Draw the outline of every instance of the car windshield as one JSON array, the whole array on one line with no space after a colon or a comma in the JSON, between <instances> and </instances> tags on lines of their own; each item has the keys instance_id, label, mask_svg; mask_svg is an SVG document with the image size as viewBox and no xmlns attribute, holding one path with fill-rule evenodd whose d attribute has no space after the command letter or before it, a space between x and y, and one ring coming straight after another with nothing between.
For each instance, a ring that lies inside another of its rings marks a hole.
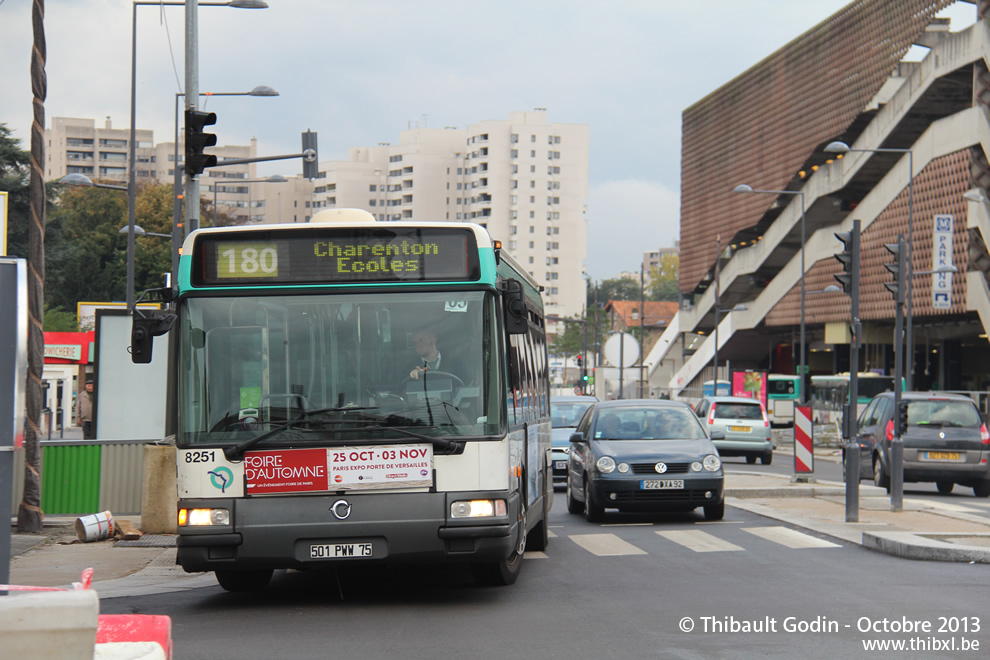
<instances>
[{"instance_id":1,"label":"car windshield","mask_svg":"<svg viewBox=\"0 0 990 660\"><path fill-rule=\"evenodd\" d=\"M975 405L967 401L943 400L908 400L908 426L965 427L975 428L981 426L983 422Z\"/></svg>"},{"instance_id":2,"label":"car windshield","mask_svg":"<svg viewBox=\"0 0 990 660\"><path fill-rule=\"evenodd\" d=\"M188 298L180 308L179 432L178 443L229 443L237 445L265 436L259 441L266 447L304 442L333 444L407 437L399 429L435 437L498 435L504 428L504 386L500 376L493 295L480 291L438 292L411 291L400 293L280 295L257 297Z\"/></svg>"},{"instance_id":3,"label":"car windshield","mask_svg":"<svg viewBox=\"0 0 990 660\"><path fill-rule=\"evenodd\" d=\"M716 402L714 408L714 418L719 419L758 420L763 420L763 415L761 405L757 403L725 402Z\"/></svg>"},{"instance_id":4,"label":"car windshield","mask_svg":"<svg viewBox=\"0 0 990 660\"><path fill-rule=\"evenodd\" d=\"M581 401L567 402L551 401L551 419L553 428L561 428L576 427L584 413L591 405L593 401Z\"/></svg>"},{"instance_id":5,"label":"car windshield","mask_svg":"<svg viewBox=\"0 0 990 660\"><path fill-rule=\"evenodd\" d=\"M598 416L593 437L597 439L624 440L700 440L708 437L696 416L687 408L665 408L645 407L626 407L603 410Z\"/></svg>"}]
</instances>

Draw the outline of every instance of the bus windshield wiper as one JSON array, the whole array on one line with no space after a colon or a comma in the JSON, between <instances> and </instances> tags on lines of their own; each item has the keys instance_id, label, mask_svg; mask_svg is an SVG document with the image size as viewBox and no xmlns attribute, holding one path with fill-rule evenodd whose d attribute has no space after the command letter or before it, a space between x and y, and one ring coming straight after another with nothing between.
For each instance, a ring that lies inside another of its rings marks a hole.
<instances>
[{"instance_id":1,"label":"bus windshield wiper","mask_svg":"<svg viewBox=\"0 0 990 660\"><path fill-rule=\"evenodd\" d=\"M268 431L231 447L224 447L224 456L229 460L236 460L242 457L245 451L259 443L273 436L306 422L312 422L314 417L335 412L346 412L377 409L374 407L341 407L318 409L306 411L299 417L284 422L272 428Z\"/></svg>"}]
</instances>

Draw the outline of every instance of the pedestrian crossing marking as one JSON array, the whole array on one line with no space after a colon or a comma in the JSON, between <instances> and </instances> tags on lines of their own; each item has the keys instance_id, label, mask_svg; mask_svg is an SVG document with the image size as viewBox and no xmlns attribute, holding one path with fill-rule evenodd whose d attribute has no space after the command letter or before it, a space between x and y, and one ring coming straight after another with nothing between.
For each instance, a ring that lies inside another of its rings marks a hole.
<instances>
[{"instance_id":1,"label":"pedestrian crossing marking","mask_svg":"<svg viewBox=\"0 0 990 660\"><path fill-rule=\"evenodd\" d=\"M551 538L556 538L559 536L551 530L548 530L548 537Z\"/></svg>"},{"instance_id":2,"label":"pedestrian crossing marking","mask_svg":"<svg viewBox=\"0 0 990 660\"><path fill-rule=\"evenodd\" d=\"M793 549L837 547L842 546L781 526L772 526L768 527L755 527L741 528L746 532Z\"/></svg>"},{"instance_id":3,"label":"pedestrian crossing marking","mask_svg":"<svg viewBox=\"0 0 990 660\"><path fill-rule=\"evenodd\" d=\"M586 550L598 556L642 555L647 553L639 548L613 534L607 533L591 534L571 535L569 538Z\"/></svg>"},{"instance_id":4,"label":"pedestrian crossing marking","mask_svg":"<svg viewBox=\"0 0 990 660\"><path fill-rule=\"evenodd\" d=\"M709 533L698 530L672 530L668 531L656 531L658 535L696 552L713 552L742 551L741 547L721 539Z\"/></svg>"}]
</instances>

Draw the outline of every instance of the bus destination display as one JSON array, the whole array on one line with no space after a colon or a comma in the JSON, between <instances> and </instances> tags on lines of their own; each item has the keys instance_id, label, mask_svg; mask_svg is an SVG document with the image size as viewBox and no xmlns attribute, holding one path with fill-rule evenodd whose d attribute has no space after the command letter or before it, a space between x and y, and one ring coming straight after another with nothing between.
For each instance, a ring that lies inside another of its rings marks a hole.
<instances>
[{"instance_id":1,"label":"bus destination display","mask_svg":"<svg viewBox=\"0 0 990 660\"><path fill-rule=\"evenodd\" d=\"M203 269L198 278L201 284L238 284L253 282L258 284L395 281L472 281L479 277L477 250L473 234L469 229L416 228L398 230L312 229L255 233L247 240L237 240L219 235L206 236L196 247L201 256L193 261Z\"/></svg>"}]
</instances>

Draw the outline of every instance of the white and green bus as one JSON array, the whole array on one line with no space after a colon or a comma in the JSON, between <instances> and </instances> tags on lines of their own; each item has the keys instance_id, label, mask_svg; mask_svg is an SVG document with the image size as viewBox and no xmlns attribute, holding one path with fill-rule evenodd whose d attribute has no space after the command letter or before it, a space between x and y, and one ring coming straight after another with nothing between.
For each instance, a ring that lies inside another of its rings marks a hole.
<instances>
[{"instance_id":1,"label":"white and green bus","mask_svg":"<svg viewBox=\"0 0 990 660\"><path fill-rule=\"evenodd\" d=\"M552 496L548 355L540 287L480 225L456 223L375 222L367 212L351 210L317 214L311 223L203 229L192 233L184 243L172 308L178 491L178 563L188 572L214 571L221 586L230 591L263 590L276 569L322 569L352 562L369 564L468 563L481 584L512 584L517 578L525 549L545 550ZM136 319L132 341L135 360L150 359L145 336L163 333L168 324L162 318ZM417 351L419 342L437 348L439 363Z\"/></svg>"}]
</instances>

